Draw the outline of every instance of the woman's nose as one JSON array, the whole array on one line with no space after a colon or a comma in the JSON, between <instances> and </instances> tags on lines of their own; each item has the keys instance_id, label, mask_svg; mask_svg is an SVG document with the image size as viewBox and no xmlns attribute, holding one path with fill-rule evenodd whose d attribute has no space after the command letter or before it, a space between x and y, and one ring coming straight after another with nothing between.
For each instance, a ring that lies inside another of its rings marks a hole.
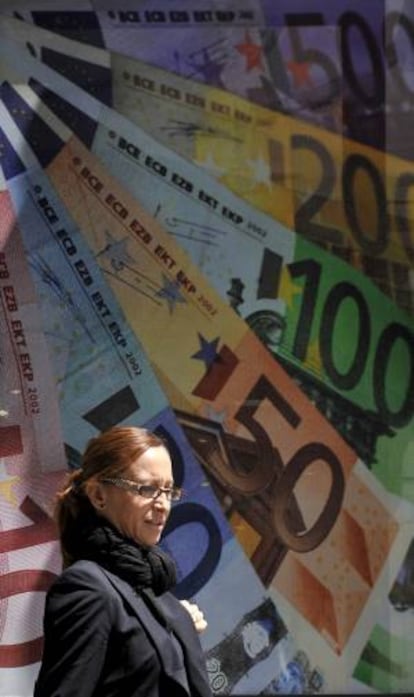
<instances>
[{"instance_id":1,"label":"woman's nose","mask_svg":"<svg viewBox=\"0 0 414 697\"><path fill-rule=\"evenodd\" d=\"M166 491L160 490L160 492L157 497L153 500L154 504L155 504L164 508L166 507L170 508L171 502Z\"/></svg>"}]
</instances>

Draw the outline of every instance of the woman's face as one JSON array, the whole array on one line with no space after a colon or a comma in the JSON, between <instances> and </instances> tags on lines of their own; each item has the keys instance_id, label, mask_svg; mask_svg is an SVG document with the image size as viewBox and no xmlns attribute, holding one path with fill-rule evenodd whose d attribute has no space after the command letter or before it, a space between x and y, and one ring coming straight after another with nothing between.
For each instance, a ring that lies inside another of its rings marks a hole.
<instances>
[{"instance_id":1,"label":"woman's face","mask_svg":"<svg viewBox=\"0 0 414 697\"><path fill-rule=\"evenodd\" d=\"M148 499L135 492L128 491L113 484L98 482L97 495L101 497L96 506L101 514L107 518L123 535L142 545L150 546L158 543L170 511L171 503L163 492L155 499ZM149 484L161 487L173 487L172 464L168 451L162 445L150 448L134 461L122 475L122 479L130 480L139 484Z\"/></svg>"}]
</instances>

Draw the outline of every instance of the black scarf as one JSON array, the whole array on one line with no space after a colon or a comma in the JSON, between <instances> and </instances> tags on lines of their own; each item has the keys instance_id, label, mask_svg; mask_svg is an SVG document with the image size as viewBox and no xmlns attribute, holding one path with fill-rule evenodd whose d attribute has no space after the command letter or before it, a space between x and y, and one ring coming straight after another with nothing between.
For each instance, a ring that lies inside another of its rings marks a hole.
<instances>
[{"instance_id":1,"label":"black scarf","mask_svg":"<svg viewBox=\"0 0 414 697\"><path fill-rule=\"evenodd\" d=\"M155 597L160 595L174 586L176 582L176 569L175 564L171 557L158 547L154 546L146 548L125 537L105 519L97 515L93 515L78 531L76 546L77 550L76 557L96 562L104 568L127 582L137 594L141 596L156 614L164 626L169 625Z\"/></svg>"}]
</instances>

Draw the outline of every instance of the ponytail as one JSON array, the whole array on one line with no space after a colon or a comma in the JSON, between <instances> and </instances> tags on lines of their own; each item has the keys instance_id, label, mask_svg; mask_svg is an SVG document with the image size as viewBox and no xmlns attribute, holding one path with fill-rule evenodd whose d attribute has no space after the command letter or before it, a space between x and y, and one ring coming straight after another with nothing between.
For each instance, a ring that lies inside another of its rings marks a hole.
<instances>
[{"instance_id":1,"label":"ponytail","mask_svg":"<svg viewBox=\"0 0 414 697\"><path fill-rule=\"evenodd\" d=\"M56 499L54 515L58 529L60 540L61 551L63 559L63 566L67 568L75 559L74 551L76 548L76 538L78 533L79 523L90 515L93 510L92 506L85 492L82 469L77 469L69 474L63 487L57 494Z\"/></svg>"}]
</instances>

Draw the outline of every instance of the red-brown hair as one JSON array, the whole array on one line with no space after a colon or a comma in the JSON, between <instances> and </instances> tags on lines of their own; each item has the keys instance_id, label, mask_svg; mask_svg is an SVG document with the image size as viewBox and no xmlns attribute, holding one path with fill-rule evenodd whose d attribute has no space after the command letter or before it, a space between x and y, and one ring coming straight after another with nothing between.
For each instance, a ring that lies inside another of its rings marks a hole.
<instances>
[{"instance_id":1,"label":"red-brown hair","mask_svg":"<svg viewBox=\"0 0 414 697\"><path fill-rule=\"evenodd\" d=\"M164 441L154 433L144 428L129 426L115 426L103 432L89 441L83 455L80 467L69 474L65 484L57 494L55 509L55 517L58 529L64 566L68 566L73 561L76 544L75 526L78 531L83 519L86 520L93 513L93 508L86 493L85 485L93 479L119 476L127 470L131 463L135 461L150 448L162 446L166 447Z\"/></svg>"}]
</instances>

